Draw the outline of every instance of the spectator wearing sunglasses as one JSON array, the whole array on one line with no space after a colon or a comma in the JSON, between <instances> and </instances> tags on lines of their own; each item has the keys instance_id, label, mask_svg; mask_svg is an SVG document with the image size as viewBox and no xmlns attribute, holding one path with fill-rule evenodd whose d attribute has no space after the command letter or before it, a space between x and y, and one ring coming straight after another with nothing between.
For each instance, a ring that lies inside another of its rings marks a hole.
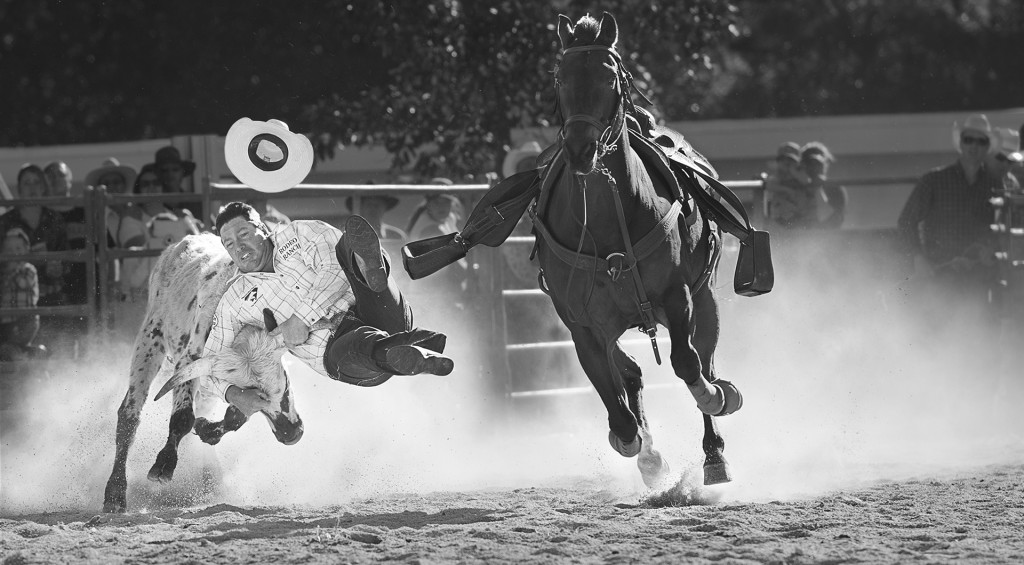
<instances>
[{"instance_id":1,"label":"spectator wearing sunglasses","mask_svg":"<svg viewBox=\"0 0 1024 565\"><path fill-rule=\"evenodd\" d=\"M993 193L1002 190L1002 179L996 176L987 161L996 140L986 115L976 114L968 117L963 124L953 123L954 144L959 154L955 162L924 174L912 191L900 214L897 225L900 242L907 254L913 258L914 278L918 280L930 280L942 287L964 293L974 298L987 300L992 271L994 246L990 226L993 213L989 200Z\"/></svg>"}]
</instances>

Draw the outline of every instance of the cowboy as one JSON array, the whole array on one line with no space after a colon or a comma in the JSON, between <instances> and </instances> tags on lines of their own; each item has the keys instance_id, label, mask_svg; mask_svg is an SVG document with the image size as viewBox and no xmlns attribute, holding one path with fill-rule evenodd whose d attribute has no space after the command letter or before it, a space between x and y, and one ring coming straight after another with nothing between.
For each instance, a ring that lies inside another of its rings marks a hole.
<instances>
[{"instance_id":1,"label":"cowboy","mask_svg":"<svg viewBox=\"0 0 1024 565\"><path fill-rule=\"evenodd\" d=\"M954 123L953 131L958 157L956 161L946 166L932 170L923 175L912 191L899 216L897 226L900 243L908 256L912 257L915 278L935 281L951 290L986 301L991 267L993 243L990 228L993 212L989 200L993 193L1002 189L1002 180L994 174L986 160L995 140L992 127L984 113L968 116L962 125Z\"/></svg>"},{"instance_id":2,"label":"cowboy","mask_svg":"<svg viewBox=\"0 0 1024 565\"><path fill-rule=\"evenodd\" d=\"M196 168L196 163L190 160L183 159L178 149L172 146L166 146L157 150L154 157L155 165L162 184L164 193L176 194L189 192L183 185L185 177L191 177ZM198 201L190 201L177 204L191 213L196 218L202 221L202 204Z\"/></svg>"},{"instance_id":3,"label":"cowboy","mask_svg":"<svg viewBox=\"0 0 1024 565\"><path fill-rule=\"evenodd\" d=\"M412 327L413 314L390 274L390 263L373 228L361 216L353 215L347 220L344 233L321 221L295 220L271 232L251 205L235 201L224 206L215 222L216 231L239 272L220 301L214 320L214 327L205 345L203 357L229 347L236 332L244 325L263 326L267 311L281 324L272 334L280 334L291 352L316 371L331 378L360 386L377 386L395 375L450 374L454 366L453 360L442 355L446 342L445 334ZM248 414L264 408L268 398L256 388L243 389L207 375L202 386ZM316 323L330 320L333 329L313 329Z\"/></svg>"}]
</instances>

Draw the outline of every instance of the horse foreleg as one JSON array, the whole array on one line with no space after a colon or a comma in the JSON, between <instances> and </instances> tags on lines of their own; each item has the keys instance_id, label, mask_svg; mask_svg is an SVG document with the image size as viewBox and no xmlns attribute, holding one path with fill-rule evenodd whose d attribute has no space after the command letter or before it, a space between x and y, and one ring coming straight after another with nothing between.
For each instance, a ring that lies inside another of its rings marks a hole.
<instances>
[{"instance_id":1,"label":"horse foreleg","mask_svg":"<svg viewBox=\"0 0 1024 565\"><path fill-rule=\"evenodd\" d=\"M633 457L640 452L642 442L638 432L639 426L636 418L632 411L621 379L616 378L609 364L610 357L607 352L606 344L590 330L577 324L567 322L563 316L563 321L570 330L581 365L605 406L608 414L609 430L609 442L616 451L626 457Z\"/></svg>"},{"instance_id":2,"label":"horse foreleg","mask_svg":"<svg viewBox=\"0 0 1024 565\"><path fill-rule=\"evenodd\" d=\"M195 420L193 405L193 382L188 382L177 386L173 392L173 405L169 425L169 435L165 445L158 454L155 462L147 475L149 480L165 483L171 481L178 461L177 448L182 438L192 430Z\"/></svg>"},{"instance_id":3,"label":"horse foreleg","mask_svg":"<svg viewBox=\"0 0 1024 565\"><path fill-rule=\"evenodd\" d=\"M703 374L709 382L721 385L724 381L718 380L714 365L714 354L718 344L719 332L719 322L718 307L711 290L705 289L694 297L695 330L693 334L693 342L702 364ZM702 445L705 456L703 467L705 486L730 482L732 479L728 464L723 454L725 443L712 416L704 413L704 433Z\"/></svg>"},{"instance_id":4,"label":"horse foreleg","mask_svg":"<svg viewBox=\"0 0 1024 565\"><path fill-rule=\"evenodd\" d=\"M664 480L670 474L670 467L659 452L653 448L653 438L650 433L642 398L643 385L641 368L634 358L623 350L617 341L612 351L615 360L614 364L620 371L629 405L638 422L641 445L637 464L645 485L650 488L661 486Z\"/></svg>"},{"instance_id":5,"label":"horse foreleg","mask_svg":"<svg viewBox=\"0 0 1024 565\"><path fill-rule=\"evenodd\" d=\"M201 417L195 420L194 429L196 433L203 442L212 445L216 445L223 437L226 433L239 430L248 420L243 412L233 405L229 405L225 413L223 421L217 422L211 422L205 418Z\"/></svg>"},{"instance_id":6,"label":"horse foreleg","mask_svg":"<svg viewBox=\"0 0 1024 565\"><path fill-rule=\"evenodd\" d=\"M713 383L705 375L702 360L694 344L694 334L712 329L698 327L694 312L694 303L688 287L683 286L679 292L669 293L664 305L671 341L671 361L675 374L685 382L699 409L705 414L720 416L733 413L742 406L742 397L737 389L729 382L720 380ZM717 311L714 312L714 339L717 344Z\"/></svg>"}]
</instances>

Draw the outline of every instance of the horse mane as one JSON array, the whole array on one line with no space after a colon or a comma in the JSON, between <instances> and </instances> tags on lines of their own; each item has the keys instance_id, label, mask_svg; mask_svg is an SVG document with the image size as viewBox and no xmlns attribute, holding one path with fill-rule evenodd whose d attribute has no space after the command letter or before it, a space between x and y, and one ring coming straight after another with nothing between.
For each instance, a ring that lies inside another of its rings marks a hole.
<instances>
[{"instance_id":1,"label":"horse mane","mask_svg":"<svg viewBox=\"0 0 1024 565\"><path fill-rule=\"evenodd\" d=\"M588 14L583 16L578 20L573 29L573 40L570 46L587 45L594 44L598 36L600 29L600 22Z\"/></svg>"}]
</instances>

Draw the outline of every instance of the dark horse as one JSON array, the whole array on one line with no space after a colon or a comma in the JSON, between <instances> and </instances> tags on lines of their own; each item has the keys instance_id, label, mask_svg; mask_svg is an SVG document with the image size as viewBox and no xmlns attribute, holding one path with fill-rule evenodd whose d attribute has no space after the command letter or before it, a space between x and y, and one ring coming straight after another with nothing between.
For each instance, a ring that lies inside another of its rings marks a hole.
<instances>
[{"instance_id":1,"label":"dark horse","mask_svg":"<svg viewBox=\"0 0 1024 565\"><path fill-rule=\"evenodd\" d=\"M735 386L716 378L713 359L719 335L719 311L712 287L721 241L720 230L696 207L683 216L678 213L684 198L661 176L652 173L630 145L631 81L616 50L618 31L616 20L606 12L599 21L586 15L574 25L564 14L559 16L558 33L563 51L555 76L559 112L565 117L555 154L536 207L531 212L538 235L538 255L543 285L560 317L571 333L579 360L609 413L610 445L626 458L639 455L638 465L647 486L654 486L667 476L668 466L654 448L643 406L641 370L636 360L623 350L618 340L628 328L640 328L654 340L656 323L667 328L671 339L671 363L675 374L684 381L704 416L705 485L730 481L727 464L722 454L725 445L713 417L729 414L742 406L742 398Z\"/></svg>"}]
</instances>

